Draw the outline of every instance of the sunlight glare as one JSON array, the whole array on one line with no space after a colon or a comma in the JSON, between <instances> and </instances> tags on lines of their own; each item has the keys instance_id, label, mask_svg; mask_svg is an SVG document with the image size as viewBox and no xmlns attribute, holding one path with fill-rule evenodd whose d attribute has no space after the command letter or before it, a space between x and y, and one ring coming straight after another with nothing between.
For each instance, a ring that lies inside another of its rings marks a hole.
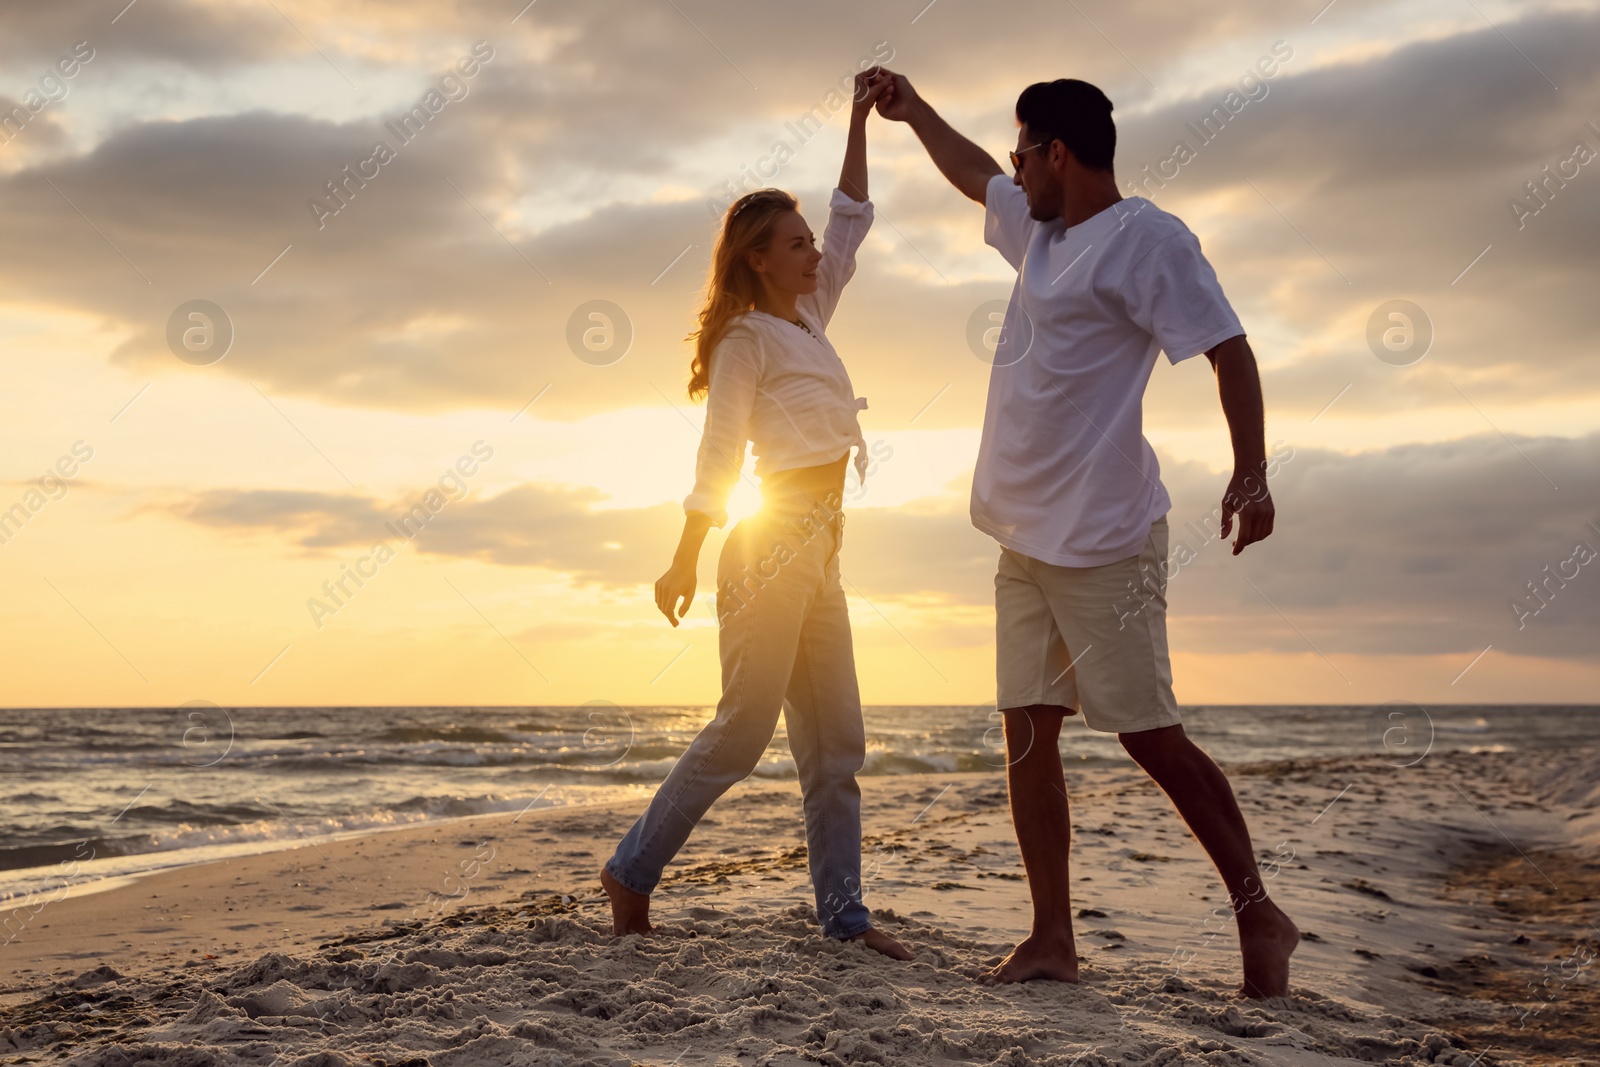
<instances>
[{"instance_id":1,"label":"sunlight glare","mask_svg":"<svg viewBox=\"0 0 1600 1067\"><path fill-rule=\"evenodd\" d=\"M759 490L749 479L741 478L734 484L727 501L728 522L726 528L731 529L733 524L744 518L754 515L760 510L762 501Z\"/></svg>"}]
</instances>

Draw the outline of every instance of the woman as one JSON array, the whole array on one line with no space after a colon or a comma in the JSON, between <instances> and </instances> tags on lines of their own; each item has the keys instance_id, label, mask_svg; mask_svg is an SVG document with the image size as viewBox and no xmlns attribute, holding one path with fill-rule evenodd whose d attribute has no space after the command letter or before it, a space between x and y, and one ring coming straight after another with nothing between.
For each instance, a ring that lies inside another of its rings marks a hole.
<instances>
[{"instance_id":1,"label":"woman","mask_svg":"<svg viewBox=\"0 0 1600 1067\"><path fill-rule=\"evenodd\" d=\"M656 604L675 627L693 600L699 551L709 527L727 523L726 501L751 441L763 498L761 510L735 523L720 552L716 593L723 689L715 717L692 742L601 872L617 934L649 933L649 894L700 818L719 796L753 771L773 735L782 708L804 798L810 871L822 930L829 938L856 940L897 959L912 958L904 946L875 928L861 899L860 796L855 774L863 764L865 741L847 612L839 572L844 471L854 445L858 475L864 479L867 457L856 413L867 401L855 397L843 364L824 335L873 214L867 193L865 122L887 80L875 68L858 75L845 157L820 253L792 195L776 189L756 190L730 205L715 252L691 365L690 396L708 395L694 490L685 500L686 524L672 565L656 584Z\"/></svg>"}]
</instances>

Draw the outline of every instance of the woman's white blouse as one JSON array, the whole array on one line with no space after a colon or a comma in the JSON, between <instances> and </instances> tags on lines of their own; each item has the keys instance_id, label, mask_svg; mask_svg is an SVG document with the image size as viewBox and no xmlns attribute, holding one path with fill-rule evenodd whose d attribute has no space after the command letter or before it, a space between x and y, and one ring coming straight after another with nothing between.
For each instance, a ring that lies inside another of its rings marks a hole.
<instances>
[{"instance_id":1,"label":"woman's white blouse","mask_svg":"<svg viewBox=\"0 0 1600 1067\"><path fill-rule=\"evenodd\" d=\"M831 463L856 445L855 467L861 481L866 477L867 450L856 414L868 401L855 395L846 368L825 334L843 288L855 271L855 254L873 219L872 201L856 201L837 188L831 197L814 292L797 298L798 316L811 327L812 333L784 319L754 309L737 318L712 352L704 429L697 457L695 486L683 503L685 512L704 512L718 528L727 522L726 500L742 469L746 443L750 443L758 478L782 470Z\"/></svg>"}]
</instances>

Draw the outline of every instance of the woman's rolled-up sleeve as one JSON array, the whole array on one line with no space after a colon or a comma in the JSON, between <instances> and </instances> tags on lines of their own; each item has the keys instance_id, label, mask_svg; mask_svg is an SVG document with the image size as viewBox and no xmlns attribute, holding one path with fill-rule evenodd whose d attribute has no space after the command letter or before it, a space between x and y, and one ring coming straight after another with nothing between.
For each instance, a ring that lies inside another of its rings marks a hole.
<instances>
[{"instance_id":1,"label":"woman's rolled-up sleeve","mask_svg":"<svg viewBox=\"0 0 1600 1067\"><path fill-rule=\"evenodd\" d=\"M762 375L762 355L758 339L748 327L736 325L721 339L712 351L704 428L696 462L696 478L693 490L683 501L684 513L699 512L710 517L713 525L721 529L727 522L726 501L742 470L756 394Z\"/></svg>"},{"instance_id":2,"label":"woman's rolled-up sleeve","mask_svg":"<svg viewBox=\"0 0 1600 1067\"><path fill-rule=\"evenodd\" d=\"M844 286L853 275L856 267L855 255L873 221L874 211L871 200L857 201L836 187L830 200L828 221L824 233L820 261L817 269L818 285L814 293L800 295L796 307L810 312L822 327L826 328L836 308Z\"/></svg>"}]
</instances>

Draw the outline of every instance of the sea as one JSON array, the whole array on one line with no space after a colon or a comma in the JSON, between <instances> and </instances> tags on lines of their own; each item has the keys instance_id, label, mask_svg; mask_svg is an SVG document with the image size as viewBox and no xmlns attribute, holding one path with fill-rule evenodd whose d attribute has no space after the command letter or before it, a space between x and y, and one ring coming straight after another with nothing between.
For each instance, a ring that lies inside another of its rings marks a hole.
<instances>
[{"instance_id":1,"label":"sea","mask_svg":"<svg viewBox=\"0 0 1600 1067\"><path fill-rule=\"evenodd\" d=\"M0 709L0 901L61 897L110 888L152 871L486 813L649 797L715 708L627 706L599 702L573 707L326 707L226 708L194 701L177 708ZM1263 761L1368 755L1413 767L1434 752L1524 750L1600 744L1600 705L1419 705L1400 701L1364 706L1197 706L1183 708L1187 732L1225 767ZM862 777L953 771L1004 774L1005 759L1000 716L993 706L882 706L864 708L868 748ZM1067 719L1060 748L1068 766L1129 764L1114 736L1090 732L1076 716ZM753 776L793 780L795 769L782 722Z\"/></svg>"}]
</instances>

